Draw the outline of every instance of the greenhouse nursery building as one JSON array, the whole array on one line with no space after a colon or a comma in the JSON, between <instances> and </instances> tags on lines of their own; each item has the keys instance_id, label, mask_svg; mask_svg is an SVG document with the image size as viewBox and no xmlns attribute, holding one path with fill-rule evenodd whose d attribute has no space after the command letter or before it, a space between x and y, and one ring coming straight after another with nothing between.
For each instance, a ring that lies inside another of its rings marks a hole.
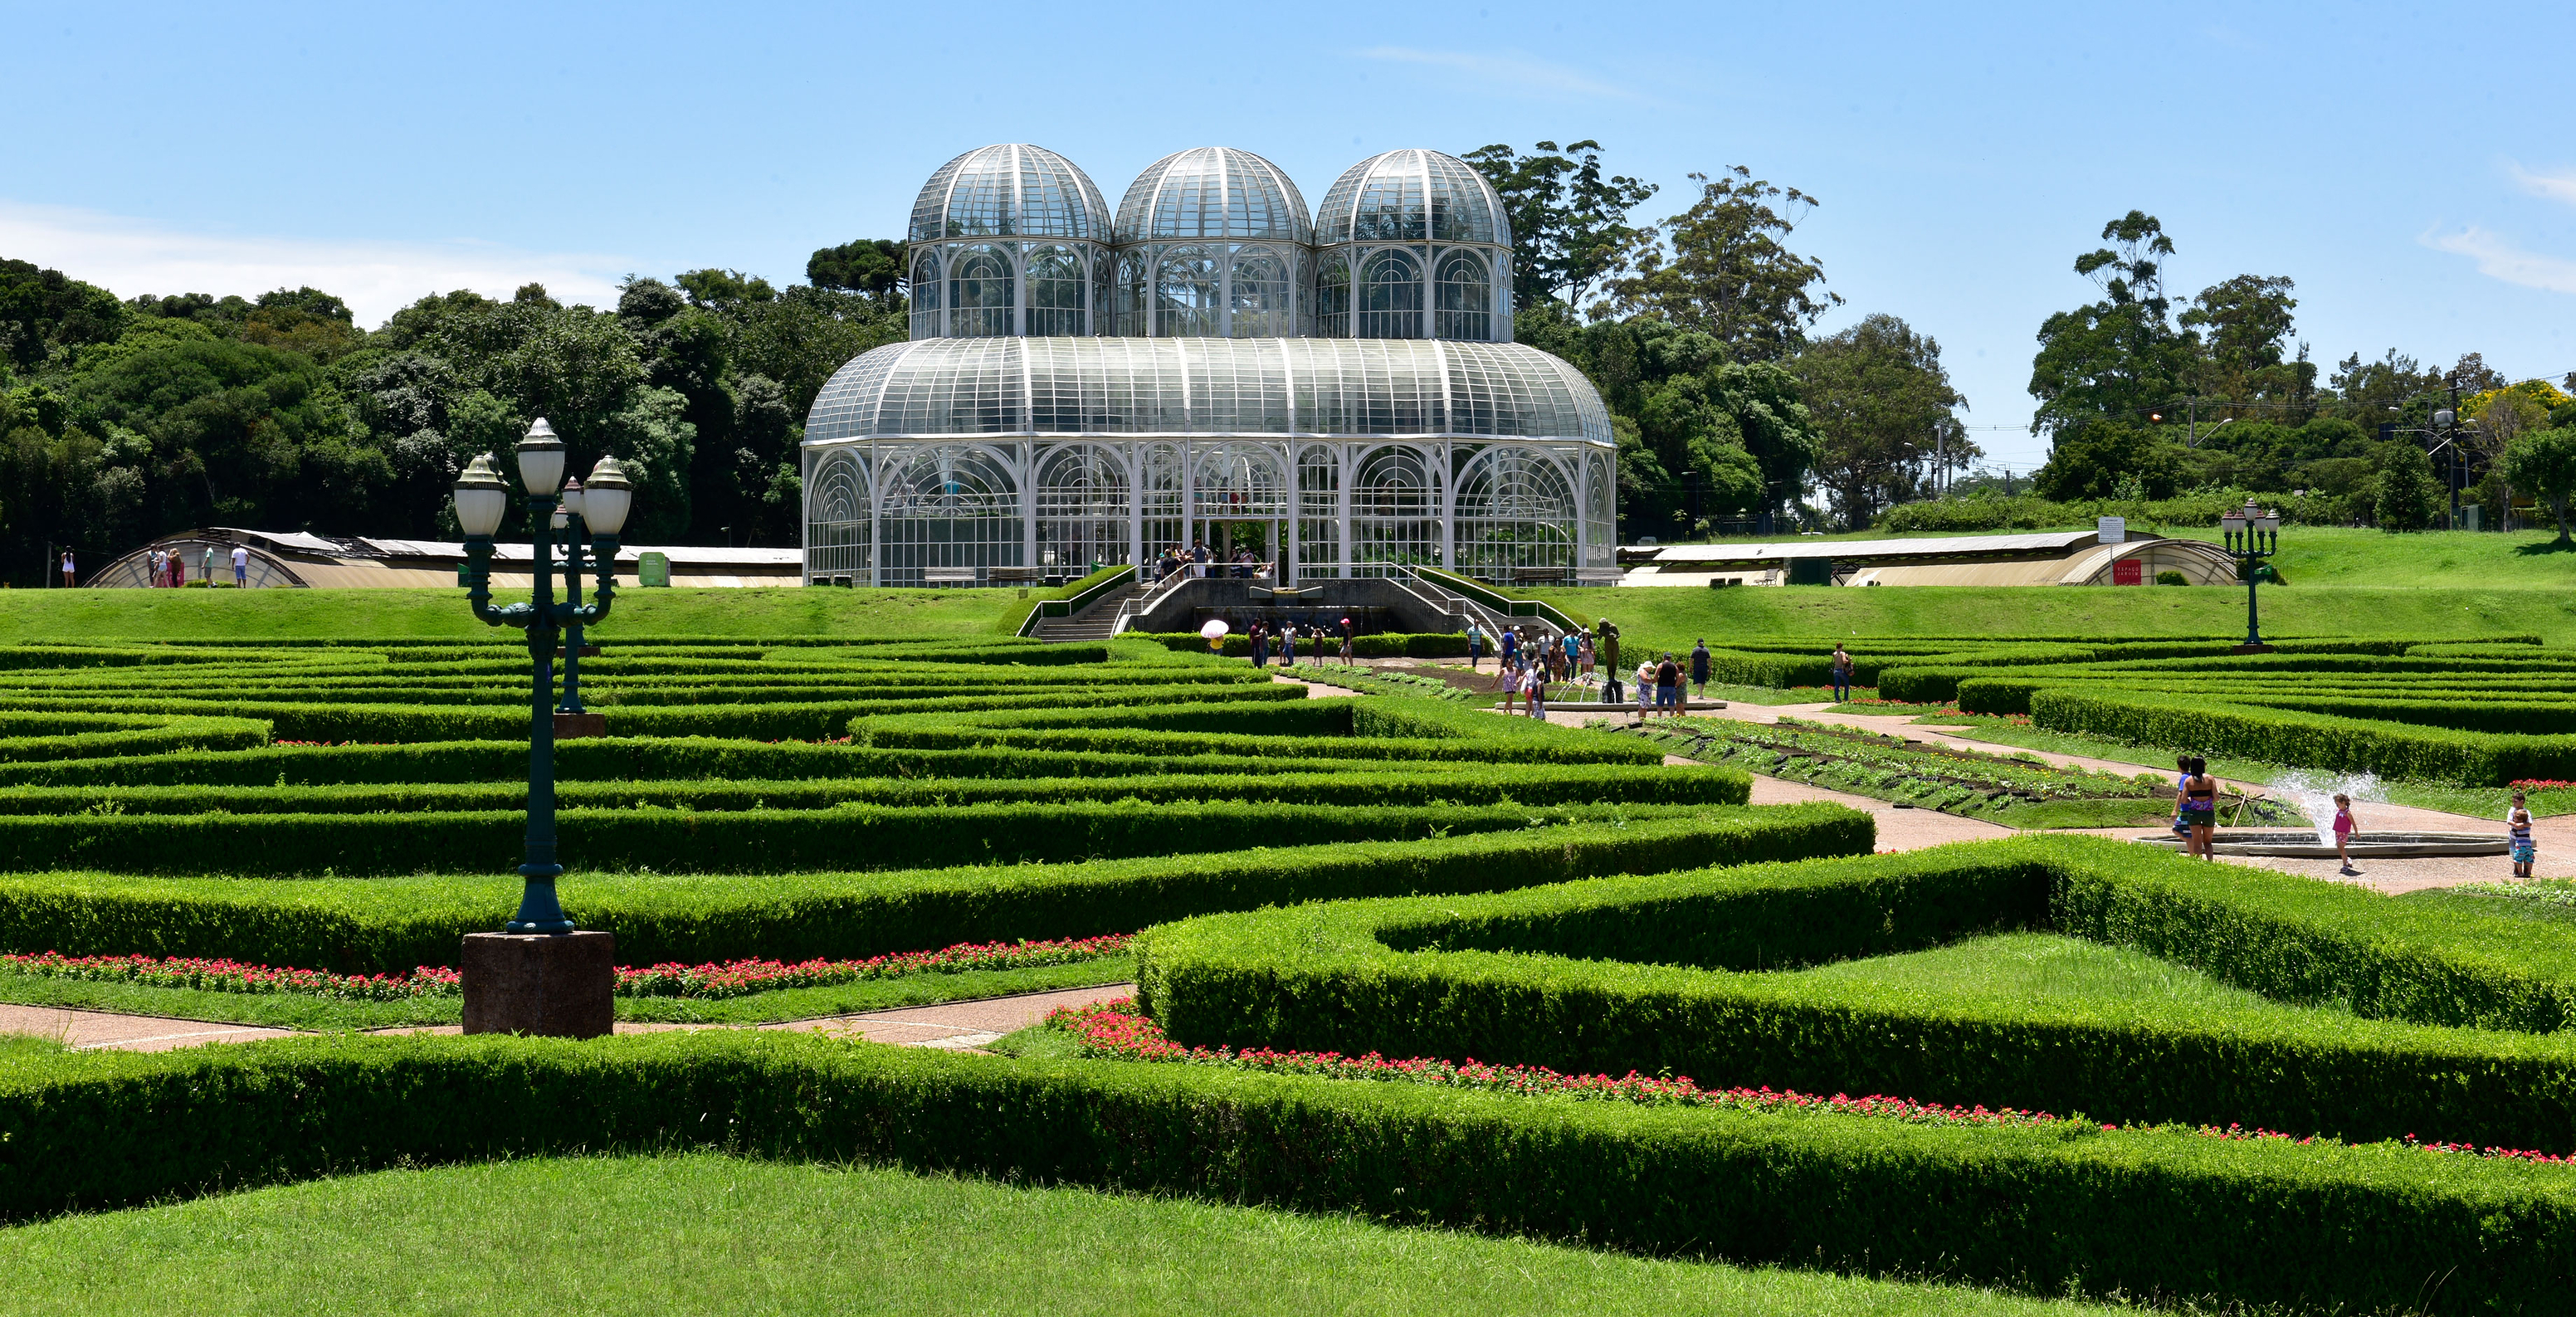
<instances>
[{"instance_id":1,"label":"greenhouse nursery building","mask_svg":"<svg viewBox=\"0 0 2576 1317\"><path fill-rule=\"evenodd\" d=\"M1064 157L1026 143L982 147L951 160L921 190L908 227L911 336L847 363L817 396L804 436L806 580L896 586L1079 576L1096 564L1143 563L1174 544L1251 551L1289 582L1392 575L1407 565L1437 565L1480 577L1615 577L1613 436L1599 395L1569 363L1512 342L1511 231L1500 197L1466 161L1427 149L1384 152L1345 171L1312 217L1296 185L1268 160L1230 147L1184 150L1146 168L1112 214L1091 179Z\"/></svg>"}]
</instances>

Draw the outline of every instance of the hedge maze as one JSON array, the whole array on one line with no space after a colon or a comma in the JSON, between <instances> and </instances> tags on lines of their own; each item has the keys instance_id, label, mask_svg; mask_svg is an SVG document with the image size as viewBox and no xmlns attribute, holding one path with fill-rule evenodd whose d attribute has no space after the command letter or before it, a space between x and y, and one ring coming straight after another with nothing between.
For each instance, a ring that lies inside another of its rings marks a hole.
<instances>
[{"instance_id":1,"label":"hedge maze","mask_svg":"<svg viewBox=\"0 0 2576 1317\"><path fill-rule=\"evenodd\" d=\"M373 1166L579 1150L706 1147L1188 1195L1666 1254L1962 1281L2026 1291L2344 1311L2564 1311L2576 1235L2576 920L2435 895L2399 898L2081 836L2041 836L1877 855L1869 816L1828 804L1753 808L1742 769L1663 764L1664 745L1471 710L1399 687L1321 700L1239 662L1147 641L774 643L624 642L584 665L584 692L611 735L559 745L566 908L671 987L723 977L730 1020L789 1018L794 996L709 962L780 961L818 981L847 959L1047 966L984 971L983 992L1136 978L1136 1014L1065 1018L1010 1056L925 1054L826 1039L721 1031L592 1041L327 1036L153 1056L95 1054L0 1066L0 1216L24 1217ZM440 965L510 908L524 767L519 657L493 646L32 646L0 653L0 951L209 958L373 976ZM2298 763L2490 782L2576 750L2554 723L2556 660L2530 644L2322 638L2242 657L2217 644L2069 639L1853 645L1879 695ZM1815 685L1831 644L1738 642L1715 660L1716 681ZM620 1008L649 1019L686 1001L636 995ZM2039 796L2064 785L1968 763Z\"/></svg>"}]
</instances>

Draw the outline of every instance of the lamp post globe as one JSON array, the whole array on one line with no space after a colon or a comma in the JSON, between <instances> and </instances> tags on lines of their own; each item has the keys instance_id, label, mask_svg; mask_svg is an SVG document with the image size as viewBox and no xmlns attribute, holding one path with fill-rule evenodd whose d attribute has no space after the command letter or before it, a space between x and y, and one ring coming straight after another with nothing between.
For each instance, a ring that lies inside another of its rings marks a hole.
<instances>
[{"instance_id":1,"label":"lamp post globe","mask_svg":"<svg viewBox=\"0 0 2576 1317\"><path fill-rule=\"evenodd\" d=\"M632 505L633 487L621 464L613 457L604 457L594 468L583 494L584 518L595 535L614 537L620 535Z\"/></svg>"},{"instance_id":2,"label":"lamp post globe","mask_svg":"<svg viewBox=\"0 0 2576 1317\"><path fill-rule=\"evenodd\" d=\"M532 497L552 496L562 483L565 461L564 446L544 417L538 417L515 450L525 491Z\"/></svg>"},{"instance_id":3,"label":"lamp post globe","mask_svg":"<svg viewBox=\"0 0 2576 1317\"><path fill-rule=\"evenodd\" d=\"M489 540L495 535L506 513L509 493L507 483L494 471L492 454L482 454L473 458L454 486L453 504L461 531L469 539Z\"/></svg>"},{"instance_id":4,"label":"lamp post globe","mask_svg":"<svg viewBox=\"0 0 2576 1317\"><path fill-rule=\"evenodd\" d=\"M572 518L583 518L585 514L585 492L579 477L572 477L565 480L559 495L558 507L563 515Z\"/></svg>"}]
</instances>

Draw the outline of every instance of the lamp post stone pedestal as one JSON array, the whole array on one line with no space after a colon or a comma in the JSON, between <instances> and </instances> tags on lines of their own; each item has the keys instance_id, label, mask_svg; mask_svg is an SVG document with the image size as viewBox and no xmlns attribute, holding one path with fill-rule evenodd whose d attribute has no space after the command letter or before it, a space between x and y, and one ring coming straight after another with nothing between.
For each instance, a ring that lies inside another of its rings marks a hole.
<instances>
[{"instance_id":1,"label":"lamp post stone pedestal","mask_svg":"<svg viewBox=\"0 0 2576 1317\"><path fill-rule=\"evenodd\" d=\"M614 1029L614 935L604 931L577 931L565 934L476 933L464 936L461 966L464 1034L508 1033L581 1039L607 1035Z\"/></svg>"}]
</instances>

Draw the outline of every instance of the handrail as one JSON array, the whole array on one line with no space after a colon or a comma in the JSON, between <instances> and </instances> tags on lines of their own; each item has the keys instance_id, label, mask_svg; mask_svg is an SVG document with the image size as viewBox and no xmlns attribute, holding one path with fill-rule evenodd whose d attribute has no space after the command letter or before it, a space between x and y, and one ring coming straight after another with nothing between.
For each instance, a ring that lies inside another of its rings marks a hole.
<instances>
[{"instance_id":1,"label":"handrail","mask_svg":"<svg viewBox=\"0 0 2576 1317\"><path fill-rule=\"evenodd\" d=\"M1121 564L1094 574L1099 579L1064 598L1038 601L1023 621L1017 633L1023 637L1034 635L1043 620L1072 616L1106 596L1126 587L1138 573L1134 566Z\"/></svg>"},{"instance_id":2,"label":"handrail","mask_svg":"<svg viewBox=\"0 0 2576 1317\"><path fill-rule=\"evenodd\" d=\"M1470 578L1439 568L1416 566L1411 569L1418 575L1434 581L1507 617L1536 617L1568 633L1582 631L1583 627L1558 609L1544 601L1512 599Z\"/></svg>"},{"instance_id":3,"label":"handrail","mask_svg":"<svg viewBox=\"0 0 2576 1317\"><path fill-rule=\"evenodd\" d=\"M1151 584L1141 593L1125 601L1113 621L1111 635L1121 635L1127 630L1135 617L1150 612L1189 581L1195 579L1184 572L1175 572L1161 581Z\"/></svg>"}]
</instances>

